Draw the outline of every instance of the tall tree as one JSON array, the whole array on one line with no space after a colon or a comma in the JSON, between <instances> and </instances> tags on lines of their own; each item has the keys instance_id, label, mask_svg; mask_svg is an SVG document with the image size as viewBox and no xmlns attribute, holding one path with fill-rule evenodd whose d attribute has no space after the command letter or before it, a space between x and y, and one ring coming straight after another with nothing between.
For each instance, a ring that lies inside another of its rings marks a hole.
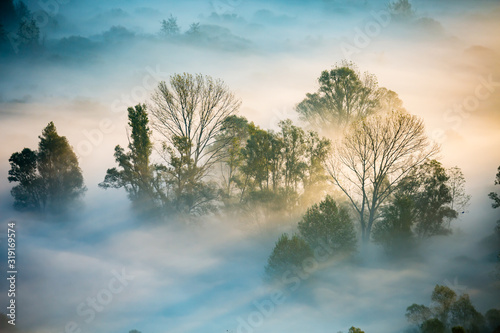
<instances>
[{"instance_id":1,"label":"tall tree","mask_svg":"<svg viewBox=\"0 0 500 333\"><path fill-rule=\"evenodd\" d=\"M435 160L431 160L418 168L413 176L415 177L414 182L417 186L415 195L416 221L415 229L417 234L421 237L427 237L440 234L446 234L451 232L446 222L458 217L458 214L451 206L453 202L453 198L451 189L448 185L449 177L446 171L439 162Z\"/></svg>"},{"instance_id":2,"label":"tall tree","mask_svg":"<svg viewBox=\"0 0 500 333\"><path fill-rule=\"evenodd\" d=\"M47 196L43 180L38 172L37 165L37 152L25 147L21 152L13 153L9 159L9 161L11 168L8 172L9 176L8 178L9 182L18 182L19 184L12 188L11 193L15 200L14 203L14 207L19 210L32 210L37 211L41 210L45 207Z\"/></svg>"},{"instance_id":3,"label":"tall tree","mask_svg":"<svg viewBox=\"0 0 500 333\"><path fill-rule=\"evenodd\" d=\"M301 235L313 249L320 246L326 246L332 250L335 254L349 254L356 250L356 235L353 223L349 215L348 210L344 207L338 207L332 197L328 196L318 204L314 205L308 209L302 219L298 224L298 228Z\"/></svg>"},{"instance_id":4,"label":"tall tree","mask_svg":"<svg viewBox=\"0 0 500 333\"><path fill-rule=\"evenodd\" d=\"M191 143L188 153L197 169L196 180L201 179L206 175L212 166L222 158L223 144L216 149L211 149L217 138L222 132L225 119L229 116L237 113L240 103L221 80L214 79L209 76L195 75L184 73L171 76L169 84L161 81L153 96L153 106L150 111L153 121L153 128L164 137L166 145L175 150L174 140L184 137Z\"/></svg>"},{"instance_id":5,"label":"tall tree","mask_svg":"<svg viewBox=\"0 0 500 333\"><path fill-rule=\"evenodd\" d=\"M361 226L362 238L365 242L369 240L373 224L379 217L379 211L381 207L390 197L399 182L414 169L436 154L438 150L437 145L431 145L425 134L424 127L422 120L405 112L395 111L382 115L376 115L354 122L350 127L344 138L338 143L328 167L328 171L333 181L347 197L358 215Z\"/></svg>"},{"instance_id":6,"label":"tall tree","mask_svg":"<svg viewBox=\"0 0 500 333\"><path fill-rule=\"evenodd\" d=\"M9 160L11 167L8 178L10 182L19 182L20 184L13 188L12 193L15 199L14 207L23 210L39 210L43 211L47 209L52 212L62 212L72 203L83 194L86 189L84 185L82 173L75 153L64 136L59 136L54 123L50 122L42 132L37 153L26 148L20 153L14 153Z\"/></svg>"},{"instance_id":7,"label":"tall tree","mask_svg":"<svg viewBox=\"0 0 500 333\"><path fill-rule=\"evenodd\" d=\"M494 192L490 192L488 195L491 200L493 200L492 207L495 209L499 207L500 207L500 198L499 194ZM494 183L494 185L500 185L500 167L499 165L498 170Z\"/></svg>"},{"instance_id":8,"label":"tall tree","mask_svg":"<svg viewBox=\"0 0 500 333\"><path fill-rule=\"evenodd\" d=\"M142 211L149 211L157 206L164 206L168 205L169 199L165 193L163 186L165 180L160 166L151 164L150 159L152 151L152 143L150 138L151 132L149 128L149 121L145 104L139 104L134 107L127 108L129 123L131 130L128 147L129 151L125 153L125 149L118 145L116 146L114 155L119 168L112 168L107 170L104 181L99 184L99 187L106 189L111 188L125 188L135 208Z\"/></svg>"},{"instance_id":9,"label":"tall tree","mask_svg":"<svg viewBox=\"0 0 500 333\"><path fill-rule=\"evenodd\" d=\"M382 107L397 107L397 110L402 110L402 104L395 93L384 88L379 88L376 77L372 74L366 73L361 74L352 62L343 61L332 69L323 71L318 79L320 87L316 93L307 93L305 99L297 105L297 110L301 116L313 126L319 128L345 127L351 122L367 116L377 111Z\"/></svg>"},{"instance_id":10,"label":"tall tree","mask_svg":"<svg viewBox=\"0 0 500 333\"><path fill-rule=\"evenodd\" d=\"M162 20L160 34L166 37L178 35L180 33L180 29L177 23L177 18L172 15L171 14L168 20Z\"/></svg>"},{"instance_id":11,"label":"tall tree","mask_svg":"<svg viewBox=\"0 0 500 333\"><path fill-rule=\"evenodd\" d=\"M265 268L266 277L270 280L275 280L278 278L282 278L286 272L295 273L295 274L303 270L303 263L305 259L313 257L313 253L307 243L303 239L296 235L294 235L290 238L285 232L278 240L268 260L267 266Z\"/></svg>"}]
</instances>

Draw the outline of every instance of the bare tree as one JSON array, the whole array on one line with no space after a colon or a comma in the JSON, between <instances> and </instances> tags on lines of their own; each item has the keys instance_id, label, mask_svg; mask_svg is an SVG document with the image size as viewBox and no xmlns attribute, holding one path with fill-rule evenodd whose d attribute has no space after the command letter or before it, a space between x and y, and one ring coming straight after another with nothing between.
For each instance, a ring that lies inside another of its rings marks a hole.
<instances>
[{"instance_id":1,"label":"bare tree","mask_svg":"<svg viewBox=\"0 0 500 333\"><path fill-rule=\"evenodd\" d=\"M437 145L431 145L425 134L422 120L417 117L402 111L393 111L388 113L374 115L355 122L351 125L342 141L337 144L334 154L328 166L328 171L334 182L349 199L360 220L363 241L368 242L372 227L378 216L379 208L391 195L399 181L405 177L411 170L436 154L439 150Z\"/></svg>"},{"instance_id":2,"label":"bare tree","mask_svg":"<svg viewBox=\"0 0 500 333\"><path fill-rule=\"evenodd\" d=\"M175 141L179 138L185 138L190 146L188 153L198 171L196 177L199 180L205 175L213 164L220 160L224 146L222 143L213 149L216 139L222 131L225 119L229 116L235 114L240 106L240 102L226 86L223 81L199 74L195 75L185 74L175 74L170 77L170 85L162 81L153 95L153 105L150 110L153 120L153 128L165 138L166 145L175 148Z\"/></svg>"}]
</instances>

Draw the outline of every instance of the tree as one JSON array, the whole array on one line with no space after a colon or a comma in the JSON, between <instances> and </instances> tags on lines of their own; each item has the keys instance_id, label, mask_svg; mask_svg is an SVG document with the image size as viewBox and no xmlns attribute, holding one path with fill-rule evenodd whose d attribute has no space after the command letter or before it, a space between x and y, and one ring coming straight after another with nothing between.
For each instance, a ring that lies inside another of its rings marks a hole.
<instances>
[{"instance_id":1,"label":"tree","mask_svg":"<svg viewBox=\"0 0 500 333\"><path fill-rule=\"evenodd\" d=\"M324 195L327 185L328 176L325 167L326 160L328 159L331 146L331 141L326 138L319 137L318 133L313 131L308 131L305 136L305 169L303 173L303 183L304 193L302 194L301 203L306 206L308 206L315 202L318 202Z\"/></svg>"},{"instance_id":2,"label":"tree","mask_svg":"<svg viewBox=\"0 0 500 333\"><path fill-rule=\"evenodd\" d=\"M415 15L415 13L410 2L407 0L396 0L398 1L390 2L388 6L389 11L393 17L399 20L407 20Z\"/></svg>"},{"instance_id":3,"label":"tree","mask_svg":"<svg viewBox=\"0 0 500 333\"><path fill-rule=\"evenodd\" d=\"M434 289L432 294L431 299L435 304L434 311L437 317L444 323L448 323L448 316L451 308L456 299L456 294L453 290L446 286L436 285Z\"/></svg>"},{"instance_id":4,"label":"tree","mask_svg":"<svg viewBox=\"0 0 500 333\"><path fill-rule=\"evenodd\" d=\"M37 165L38 156L36 151L34 151L28 148L25 148L20 152L13 153L9 159L9 161L11 168L8 172L9 176L8 178L9 182L19 182L19 184L12 188L11 193L15 200L14 203L14 207L19 210L26 210L39 211L44 208L47 200L47 194L44 185L43 180L38 172Z\"/></svg>"},{"instance_id":5,"label":"tree","mask_svg":"<svg viewBox=\"0 0 500 333\"><path fill-rule=\"evenodd\" d=\"M182 210L192 211L201 204L205 205L214 199L213 193L213 186L209 185L200 188L212 167L224 157L224 148L231 138L223 135L226 118L237 113L240 103L221 80L214 80L210 76L194 75L184 73L171 75L169 85L164 82L160 83L153 96L153 106L150 111L153 119L153 128L166 139L163 143L164 160L172 165L172 171L178 185L176 190L178 195L185 193L190 199L184 201ZM181 185L187 183L188 187ZM187 193L182 191L190 189ZM198 194L202 194L201 198Z\"/></svg>"},{"instance_id":6,"label":"tree","mask_svg":"<svg viewBox=\"0 0 500 333\"><path fill-rule=\"evenodd\" d=\"M192 36L196 36L200 35L201 31L200 27L200 23L199 22L195 22L191 24L188 31L186 33L187 35Z\"/></svg>"},{"instance_id":7,"label":"tree","mask_svg":"<svg viewBox=\"0 0 500 333\"><path fill-rule=\"evenodd\" d=\"M466 193L465 186L465 178L461 169L456 166L446 170L449 178L447 184L450 189L452 200L451 198L450 208L458 212L462 212L467 207L470 200L471 196Z\"/></svg>"},{"instance_id":8,"label":"tree","mask_svg":"<svg viewBox=\"0 0 500 333\"><path fill-rule=\"evenodd\" d=\"M416 233L421 237L427 237L440 234L446 234L450 232L449 228L444 222L450 221L459 215L451 206L453 203L453 198L451 189L448 185L449 176L446 171L439 162L434 159L421 165L412 177L415 177L414 184L416 184L415 195L416 219Z\"/></svg>"},{"instance_id":9,"label":"tree","mask_svg":"<svg viewBox=\"0 0 500 333\"><path fill-rule=\"evenodd\" d=\"M495 209L499 207L500 207L500 198L499 194L494 192L490 192L488 195L491 200L493 200L492 207ZM500 185L500 167L499 165L498 170L494 183L494 185Z\"/></svg>"},{"instance_id":10,"label":"tree","mask_svg":"<svg viewBox=\"0 0 500 333\"><path fill-rule=\"evenodd\" d=\"M63 212L72 203L84 193L86 189L83 182L83 178L76 155L67 141L66 137L58 135L54 123L50 122L39 137L39 146L36 152L26 148L22 152L12 154L9 160L11 167L8 178L9 182L20 182L11 192L15 199L14 208L21 210L45 211L47 209L52 212Z\"/></svg>"},{"instance_id":11,"label":"tree","mask_svg":"<svg viewBox=\"0 0 500 333\"><path fill-rule=\"evenodd\" d=\"M153 96L153 106L151 110L153 121L153 128L165 138L165 144L175 150L174 141L184 137L192 144L187 153L198 170L195 178L201 178L206 175L210 168L222 158L223 144L219 144L217 149L211 149L217 138L222 132L227 117L237 113L240 103L221 80L215 80L209 76L194 75L184 73L171 76L169 86L164 81L160 83Z\"/></svg>"},{"instance_id":12,"label":"tree","mask_svg":"<svg viewBox=\"0 0 500 333\"><path fill-rule=\"evenodd\" d=\"M420 327L422 333L444 333L446 328L445 324L438 319L436 318L431 318L433 319L429 319L422 323Z\"/></svg>"},{"instance_id":13,"label":"tree","mask_svg":"<svg viewBox=\"0 0 500 333\"><path fill-rule=\"evenodd\" d=\"M336 203L331 196L327 196L324 200L319 203L314 205L308 209L298 225L299 232L304 239L308 242L309 246L313 249L319 246L325 246L339 253L344 253L349 254L356 250L356 236L353 223L346 208L342 207L338 208Z\"/></svg>"},{"instance_id":14,"label":"tree","mask_svg":"<svg viewBox=\"0 0 500 333\"><path fill-rule=\"evenodd\" d=\"M349 329L348 333L364 333L364 331L363 331L359 328L357 328L353 326L350 328Z\"/></svg>"},{"instance_id":15,"label":"tree","mask_svg":"<svg viewBox=\"0 0 500 333\"><path fill-rule=\"evenodd\" d=\"M241 188L243 182L240 168L243 164L244 158L242 151L249 136L249 127L248 120L243 117L239 117L235 115L231 115L226 118L222 127L221 132L216 141L215 149L218 149L218 145L223 145L221 155L221 172L225 197L230 198L232 194L234 185Z\"/></svg>"},{"instance_id":16,"label":"tree","mask_svg":"<svg viewBox=\"0 0 500 333\"><path fill-rule=\"evenodd\" d=\"M335 185L337 185L348 198L359 217L363 241L367 242L370 237L372 226L379 217L379 211L381 207L390 197L399 182L414 169L436 154L438 150L437 145L431 145L426 137L422 120L405 112L396 111L383 115L376 115L354 122L343 139L338 144L328 167L328 171Z\"/></svg>"},{"instance_id":17,"label":"tree","mask_svg":"<svg viewBox=\"0 0 500 333\"><path fill-rule=\"evenodd\" d=\"M484 318L481 313L478 312L472 304L468 294L464 294L459 297L459 299L454 302L450 308L450 314L451 316L450 321L452 325L460 325L466 328L470 332L479 332L484 324Z\"/></svg>"},{"instance_id":18,"label":"tree","mask_svg":"<svg viewBox=\"0 0 500 333\"><path fill-rule=\"evenodd\" d=\"M452 328L452 333L466 333L465 329L463 327L459 326L455 326L453 327Z\"/></svg>"},{"instance_id":19,"label":"tree","mask_svg":"<svg viewBox=\"0 0 500 333\"><path fill-rule=\"evenodd\" d=\"M180 29L177 23L177 18L171 15L170 16L167 20L162 20L160 34L166 37L178 35L180 33Z\"/></svg>"},{"instance_id":20,"label":"tree","mask_svg":"<svg viewBox=\"0 0 500 333\"><path fill-rule=\"evenodd\" d=\"M423 305L419 305L414 303L406 309L406 313L405 315L408 321L413 324L417 325L421 325L424 322L432 318L433 314L431 310L427 306Z\"/></svg>"},{"instance_id":21,"label":"tree","mask_svg":"<svg viewBox=\"0 0 500 333\"><path fill-rule=\"evenodd\" d=\"M485 314L485 318L487 323L489 327L492 331L496 329L500 328L500 310L498 309L489 309Z\"/></svg>"},{"instance_id":22,"label":"tree","mask_svg":"<svg viewBox=\"0 0 500 333\"><path fill-rule=\"evenodd\" d=\"M265 268L266 277L271 281L283 276L284 273L289 272L296 273L304 268L302 265L305 259L313 257L313 253L307 242L295 234L291 238L285 233L278 240L268 260L267 266Z\"/></svg>"},{"instance_id":23,"label":"tree","mask_svg":"<svg viewBox=\"0 0 500 333\"><path fill-rule=\"evenodd\" d=\"M337 65L330 71L326 70L322 72L318 80L320 86L317 92L312 94L308 93L303 101L298 104L296 108L298 113L313 126L321 128L344 127L351 122L367 116L374 113L379 110L382 105L397 105L391 102L396 100L400 102L395 93L386 89L379 88L376 77L368 73L361 74L352 62L343 61L341 64Z\"/></svg>"},{"instance_id":24,"label":"tree","mask_svg":"<svg viewBox=\"0 0 500 333\"><path fill-rule=\"evenodd\" d=\"M145 104L139 104L134 107L127 108L129 123L131 130L128 147L129 151L125 153L125 149L118 145L115 148L114 156L119 168L112 168L107 170L104 181L99 184L99 187L106 189L111 188L125 188L133 204L134 208L144 212L150 211L160 205L167 206L169 199L160 185L163 183L162 172L163 168L157 165L151 164L150 159L153 146L150 138L151 132L149 128L149 121Z\"/></svg>"}]
</instances>

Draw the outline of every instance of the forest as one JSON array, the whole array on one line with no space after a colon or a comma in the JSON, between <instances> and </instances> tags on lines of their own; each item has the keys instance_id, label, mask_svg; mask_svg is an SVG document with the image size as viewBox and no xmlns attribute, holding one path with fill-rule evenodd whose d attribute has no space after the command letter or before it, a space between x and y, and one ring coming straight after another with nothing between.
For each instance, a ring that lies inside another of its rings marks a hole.
<instances>
[{"instance_id":1,"label":"forest","mask_svg":"<svg viewBox=\"0 0 500 333\"><path fill-rule=\"evenodd\" d=\"M126 91L113 87L122 97L101 109L99 102L75 97L75 112L69 119L59 116L57 102L40 97L7 100L8 92L0 94L6 133L13 133L22 119L29 124L19 143L5 137L2 152L6 177L2 186L2 220L17 223L21 268L30 276L19 283L20 295L24 284L37 296L18 296L34 304L20 309L16 321L8 311L0 310L2 332L87 331L140 332L280 332L296 330L314 332L347 332L500 333L500 219L496 219L500 205L500 157L495 150L488 154L488 168L479 165L483 156L455 158L448 157L480 148L462 143L455 132L447 131L448 141L428 128L429 113L415 112L415 100L426 101L426 95L398 94L376 67L371 71L364 61L352 61L344 52L305 73L314 84L286 93L292 110L267 123L248 106L247 94L230 73L214 71L185 71L172 66L159 80L151 73L133 83L132 100L124 98ZM62 33L63 17L46 11L47 23L28 1L5 1L0 10L0 48L4 62L19 66L43 54L37 61L63 73L77 68L78 59L63 50L75 48L92 56L98 73L103 59L126 49L126 45L159 47L190 53L194 49L223 55L254 47L247 39L231 34L245 20L234 13L242 4L229 1L211 2L216 11L183 29L186 20L170 14L155 23L156 34L134 33L122 26L113 26L99 37L66 36L57 40L41 36ZM408 0L385 3L377 18L386 13L393 24L410 31L432 19L420 15ZM60 285L67 291L57 294L53 309L42 312L55 318L41 319L33 309L43 305L43 284L53 291ZM86 269L101 282L100 287L78 282ZM44 254L54 271L64 270L58 279L37 264ZM45 103L32 125L25 107L33 107ZM481 187L467 177L475 167L487 186ZM496 80L482 86L497 102ZM355 9L331 2L331 7L354 15ZM254 25L272 17L261 10L254 18ZM144 301L148 310L134 315L129 312ZM98 129L85 127L91 117L100 120ZM465 115L462 108L458 124L480 112ZM227 29L204 21L230 22ZM484 122L498 126L495 112ZM274 16L276 30L287 25ZM280 97L278 92L263 101L271 103ZM110 324L122 316L127 318L123 325ZM377 317L368 315L370 307L378 307ZM303 4L298 2L288 9L299 10ZM145 90L146 77L155 83ZM100 86L83 94L96 95ZM147 93L136 96L140 84ZM111 286L118 281L124 285L118 290ZM460 285L457 279L468 281L469 287ZM54 316L63 303L64 314ZM491 145L497 145L493 127ZM208 308L218 314L201 314ZM132 271L128 285L125 271ZM317 315L319 323L308 324ZM77 77L89 79L80 71ZM66 91L57 84L55 91ZM449 146L456 139L455 151ZM99 81L108 80L106 72Z\"/></svg>"}]
</instances>

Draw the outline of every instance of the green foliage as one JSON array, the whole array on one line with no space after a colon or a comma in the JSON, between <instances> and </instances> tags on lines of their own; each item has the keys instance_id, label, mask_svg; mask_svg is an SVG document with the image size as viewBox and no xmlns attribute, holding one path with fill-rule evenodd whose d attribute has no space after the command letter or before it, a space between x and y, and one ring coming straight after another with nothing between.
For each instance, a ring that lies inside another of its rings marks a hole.
<instances>
[{"instance_id":1,"label":"green foliage","mask_svg":"<svg viewBox=\"0 0 500 333\"><path fill-rule=\"evenodd\" d=\"M459 325L463 326L470 332L479 332L484 325L484 318L481 313L478 312L472 304L469 298L469 295L465 294L459 297L452 305L450 308L450 314L451 316L450 321L452 325Z\"/></svg>"},{"instance_id":2,"label":"green foliage","mask_svg":"<svg viewBox=\"0 0 500 333\"><path fill-rule=\"evenodd\" d=\"M427 237L440 234L446 234L450 232L449 228L445 225L445 221L457 218L458 214L455 210L450 207L453 199L450 188L448 184L449 177L440 162L433 160L422 165L414 176L416 178L415 182L418 186L415 191L415 204L417 212L416 225L415 224L416 233L421 237Z\"/></svg>"},{"instance_id":3,"label":"green foliage","mask_svg":"<svg viewBox=\"0 0 500 333\"><path fill-rule=\"evenodd\" d=\"M303 118L309 122L314 126L321 128L343 127L356 120L367 116L377 111L383 106L394 106L402 103L392 103L393 100L400 101L395 93L386 89L379 88L376 77L368 73L361 74L352 62L343 61L341 64L337 65L330 71L326 70L322 72L318 80L320 87L316 93L307 93L305 99L297 105L297 110Z\"/></svg>"},{"instance_id":4,"label":"green foliage","mask_svg":"<svg viewBox=\"0 0 500 333\"><path fill-rule=\"evenodd\" d=\"M500 310L498 309L489 309L485 314L485 319L487 323L487 324L492 331L497 328L500 328Z\"/></svg>"},{"instance_id":5,"label":"green foliage","mask_svg":"<svg viewBox=\"0 0 500 333\"><path fill-rule=\"evenodd\" d=\"M177 18L171 15L170 16L167 20L162 20L160 34L163 36L168 37L177 35L180 33L180 29L177 23Z\"/></svg>"},{"instance_id":6,"label":"green foliage","mask_svg":"<svg viewBox=\"0 0 500 333\"><path fill-rule=\"evenodd\" d=\"M77 158L66 138L58 135L54 123L50 122L39 137L40 141L37 152L26 148L22 152L12 154L9 160L10 167L8 181L20 183L12 189L11 193L15 200L14 207L19 210L42 211L48 210L56 213L65 211L71 203L81 196L86 189L83 183L83 177L79 167Z\"/></svg>"},{"instance_id":7,"label":"green foliage","mask_svg":"<svg viewBox=\"0 0 500 333\"><path fill-rule=\"evenodd\" d=\"M149 212L161 205L167 205L168 199L160 189L162 178L161 167L150 164L150 158L152 151L152 143L150 138L151 132L148 125L149 121L145 105L138 104L134 107L127 108L128 114L129 124L131 131L128 147L130 151L126 152L120 145L116 146L114 155L119 168L114 168L108 169L104 181L99 184L99 187L106 189L111 188L125 188L132 202L135 209L141 212Z\"/></svg>"},{"instance_id":8,"label":"green foliage","mask_svg":"<svg viewBox=\"0 0 500 333\"><path fill-rule=\"evenodd\" d=\"M389 11L393 17L399 20L406 20L410 18L414 17L415 13L410 2L407 0L396 0L398 1L390 2L388 6Z\"/></svg>"},{"instance_id":9,"label":"green foliage","mask_svg":"<svg viewBox=\"0 0 500 333\"><path fill-rule=\"evenodd\" d=\"M419 305L414 303L406 309L406 313L405 315L408 321L413 324L419 325L427 320L432 318L433 314L431 310L432 309L430 309L424 305Z\"/></svg>"},{"instance_id":10,"label":"green foliage","mask_svg":"<svg viewBox=\"0 0 500 333\"><path fill-rule=\"evenodd\" d=\"M466 195L464 189L465 181L459 168L455 167L447 170L437 160L431 160L418 167L399 182L388 204L382 208L381 219L375 226L373 232L373 241L383 245L387 252L394 254L402 254L411 247L415 235L423 237L450 233L449 223L459 215L453 207L462 208L467 204L470 196Z\"/></svg>"},{"instance_id":11,"label":"green foliage","mask_svg":"<svg viewBox=\"0 0 500 333\"><path fill-rule=\"evenodd\" d=\"M434 312L439 319L444 323L448 323L448 315L452 306L456 300L456 294L453 290L446 286L436 285L434 289L432 294L431 299L435 304Z\"/></svg>"},{"instance_id":12,"label":"green foliage","mask_svg":"<svg viewBox=\"0 0 500 333\"><path fill-rule=\"evenodd\" d=\"M431 319L429 319L423 322L421 326L420 327L422 333L444 333L446 328L445 324L440 321L439 319L435 318Z\"/></svg>"},{"instance_id":13,"label":"green foliage","mask_svg":"<svg viewBox=\"0 0 500 333\"><path fill-rule=\"evenodd\" d=\"M499 207L500 207L500 199L499 194L494 192L490 192L488 195L491 200L493 200L492 207L495 209ZM498 170L494 183L496 185L500 185L500 167L499 165Z\"/></svg>"},{"instance_id":14,"label":"green foliage","mask_svg":"<svg viewBox=\"0 0 500 333\"><path fill-rule=\"evenodd\" d=\"M297 226L301 235L308 243L312 249L322 246L326 246L331 249L333 249L336 254L341 253L352 253L356 248L356 234L354 229L354 225L349 215L348 210L344 207L338 207L332 197L328 196L322 201L309 208Z\"/></svg>"},{"instance_id":15,"label":"green foliage","mask_svg":"<svg viewBox=\"0 0 500 333\"><path fill-rule=\"evenodd\" d=\"M285 233L278 240L268 260L267 266L265 268L266 277L270 280L275 280L283 276L284 273L289 272L293 272L295 273L302 270L302 264L305 259L313 257L313 253L307 242L295 234L291 238Z\"/></svg>"},{"instance_id":16,"label":"green foliage","mask_svg":"<svg viewBox=\"0 0 500 333\"><path fill-rule=\"evenodd\" d=\"M353 326L350 328L349 329L348 333L364 333L364 331L363 331L359 328L357 328Z\"/></svg>"}]
</instances>

